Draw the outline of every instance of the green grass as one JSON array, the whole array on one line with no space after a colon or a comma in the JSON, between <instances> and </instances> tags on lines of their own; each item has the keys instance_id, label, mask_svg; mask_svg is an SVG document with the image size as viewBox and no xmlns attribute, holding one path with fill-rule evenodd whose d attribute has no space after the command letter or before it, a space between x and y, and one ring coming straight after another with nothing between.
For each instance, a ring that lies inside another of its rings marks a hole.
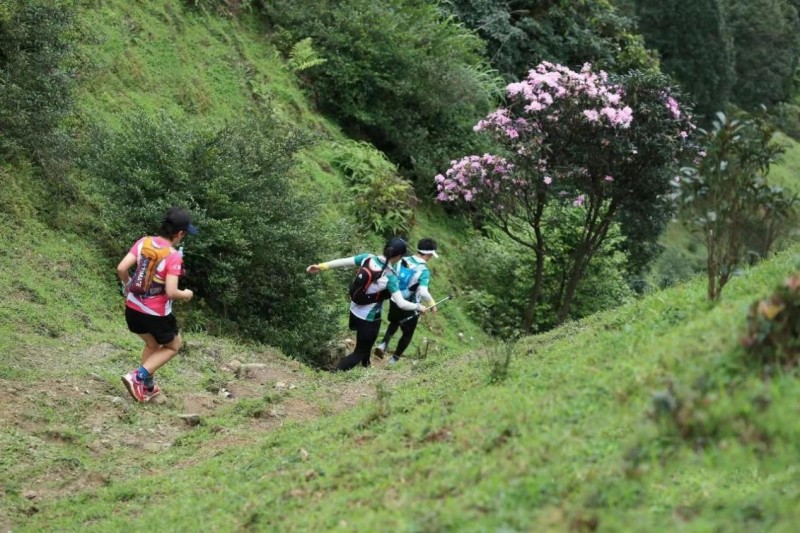
<instances>
[{"instance_id":1,"label":"green grass","mask_svg":"<svg viewBox=\"0 0 800 533\"><path fill-rule=\"evenodd\" d=\"M469 256L458 238L465 228L437 207L421 207L410 241L431 235L439 241L441 258L432 262L434 296L457 296L422 322L404 363L336 374L316 373L268 347L186 331L186 349L158 373L165 395L158 404L139 406L126 397L118 376L136 365L141 344L125 327L112 263L100 258L89 235L76 235L36 222L47 195L27 168L2 166L0 176L0 427L0 530L114 530L139 526L176 530L554 530L600 528L606 530L791 530L799 517L800 471L796 466L800 427L795 421L800 392L794 371L776 371L767 380L743 364L739 344L747 306L799 266L795 248L730 281L719 305L707 304L702 279L659 292L620 308L516 343L506 367L507 347L491 343L460 309L457 257ZM82 120L114 123L130 112L162 113L216 123L256 112L268 101L279 116L332 141L343 137L334 124L316 114L254 19L210 17L186 7L190 2L141 3L107 0L81 12L83 57L93 58L81 73L78 110ZM323 141L301 156L297 171L305 192L325 198L328 218L348 217L342 179L328 165L330 145ZM679 422L654 421L653 393L682 400L688 405ZM796 182L800 151L796 142L772 176L789 188ZM382 241L365 235L353 250L379 251ZM665 240L689 248L688 235L672 227ZM236 374L236 362L264 364L251 376ZM190 427L179 415L200 413L200 425ZM680 437L691 424L703 437ZM178 306L179 320L185 317L192 304ZM701 261L701 250L693 249L691 259Z\"/></svg>"},{"instance_id":2,"label":"green grass","mask_svg":"<svg viewBox=\"0 0 800 533\"><path fill-rule=\"evenodd\" d=\"M756 295L768 293L787 273L798 268L798 250L791 250L731 281L721 304L707 305L701 281L658 293L613 311L517 343L506 380L490 384L491 360L503 350L477 346L459 352L441 352L418 362L400 387L380 386L374 399L342 414L284 426L243 447L225 449L217 456L187 468L158 472L44 505L20 530L41 528L106 530L155 523L166 529L228 530L251 527L264 530L352 529L457 530L578 528L596 523L604 529L669 530L682 527L699 530L788 529L799 518L796 503L800 470L794 465L800 434L793 410L800 398L794 371L781 372L764 381L741 364L739 344L746 309ZM653 393L671 384L679 391L702 378L714 382L697 411L704 424L721 430L704 443L683 439L649 419ZM378 383L375 372L359 372L329 378L339 385L362 382Z\"/></svg>"}]
</instances>

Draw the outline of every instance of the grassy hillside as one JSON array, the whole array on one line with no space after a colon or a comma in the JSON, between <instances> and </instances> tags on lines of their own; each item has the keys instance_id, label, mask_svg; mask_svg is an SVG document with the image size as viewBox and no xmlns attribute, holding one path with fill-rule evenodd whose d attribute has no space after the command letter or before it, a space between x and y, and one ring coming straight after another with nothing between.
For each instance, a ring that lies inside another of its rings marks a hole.
<instances>
[{"instance_id":1,"label":"grassy hillside","mask_svg":"<svg viewBox=\"0 0 800 533\"><path fill-rule=\"evenodd\" d=\"M800 266L799 249L791 249L728 283L721 303L709 307L700 279L611 311L511 345L493 344L470 323L456 300L422 322L405 362L393 368L383 362L342 375L314 371L269 347L185 330L185 350L159 373L164 393L154 404L133 404L118 377L135 366L141 345L125 327L112 264L99 257L91 235L77 235L37 222L37 210L45 195L27 168L0 168L0 386L0 531L79 530L107 531L139 526L175 530L390 530L692 529L703 530L791 529L797 520L800 473L794 463L800 441L795 416L800 397L794 370L775 370L763 376L743 365L739 342L748 305ZM80 79L79 120L117 123L129 112L159 113L215 123L260 110L267 101L281 117L322 135L320 143L302 155L298 171L308 192L325 197L331 217L349 215L343 179L327 163L330 142L344 138L332 123L314 113L294 78L251 20L208 17L177 0L146 4L107 0L81 13L82 55L93 58ZM456 261L470 258L457 237L464 229L436 207L420 208L411 241L430 234L440 241L441 258L433 264L435 295L458 294ZM777 175L788 187L797 180L799 147L795 144ZM74 229L82 213L62 212L54 225ZM378 250L381 239L364 234L356 247ZM194 302L175 306L183 324L194 310ZM668 416L655 416L664 405L681 405Z\"/></svg>"},{"instance_id":2,"label":"grassy hillside","mask_svg":"<svg viewBox=\"0 0 800 533\"><path fill-rule=\"evenodd\" d=\"M743 369L739 345L745 312L755 295L767 294L777 282L800 265L795 248L732 281L721 303L709 308L700 281L659 293L614 311L518 343L514 348L473 346L459 357L437 352L403 370L402 387L394 387L393 372L377 369L340 376L310 376L297 369L300 389L265 393L259 400L219 409L199 426L179 434L167 421L199 393L190 391L198 373L234 354L229 345L201 337L168 373L173 392L165 405L140 407L111 401L90 421L71 417L99 400L79 392L67 394L70 411L50 406L51 427L26 436L24 414L11 414L16 426L2 457L16 457L4 490L12 510L7 517L24 531L44 528L106 530L157 524L164 529L220 530L401 529L405 530L585 528L657 530L685 527L698 530L787 529L799 518L796 503L800 473L794 465L800 439L794 413L800 399L794 371L774 372L767 380ZM92 367L103 378L78 387L109 389L121 352L119 344L97 350L92 359L72 366L69 350L51 352L51 365L66 368L65 379L21 406L57 401L75 378ZM271 431L252 432L289 402L312 404L317 410ZM672 395L685 406L676 422L653 420L654 399ZM69 498L50 500L43 488L30 494L28 486L50 476L61 479L64 486L49 489ZM3 383L1 390L29 390L28 371ZM73 494L72 477L93 479L89 489ZM373 397L340 414L318 417L359 401L367 393ZM512 355L505 378L502 361ZM702 394L691 386L705 382Z\"/></svg>"}]
</instances>

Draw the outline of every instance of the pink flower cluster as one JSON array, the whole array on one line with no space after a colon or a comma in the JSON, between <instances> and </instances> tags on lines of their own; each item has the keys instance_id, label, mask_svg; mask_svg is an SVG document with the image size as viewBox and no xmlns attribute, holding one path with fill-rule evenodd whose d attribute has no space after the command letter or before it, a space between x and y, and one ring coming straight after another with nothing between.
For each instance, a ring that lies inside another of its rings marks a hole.
<instances>
[{"instance_id":1,"label":"pink flower cluster","mask_svg":"<svg viewBox=\"0 0 800 533\"><path fill-rule=\"evenodd\" d=\"M503 158L489 154L485 154L481 156L474 155L465 157L457 161L451 161L451 166L444 175L440 174L435 177L435 181L437 189L437 201L453 201L461 199L471 203L478 194L490 192L498 193L504 189L503 183L511 184L510 170L514 167Z\"/></svg>"},{"instance_id":2,"label":"pink flower cluster","mask_svg":"<svg viewBox=\"0 0 800 533\"><path fill-rule=\"evenodd\" d=\"M677 120L681 118L681 111L678 102L671 96L667 96L665 105L670 112L672 114L673 118Z\"/></svg>"},{"instance_id":3,"label":"pink flower cluster","mask_svg":"<svg viewBox=\"0 0 800 533\"><path fill-rule=\"evenodd\" d=\"M513 106L521 104L521 111L512 111L506 108L502 108L492 113L474 127L475 131L488 130L507 138L516 139L527 133L541 133L542 124L557 122L565 117L569 110L577 111L585 122L610 126L614 128L629 128L633 118L632 109L623 103L622 89L610 83L606 72L593 73L590 63L585 64L579 73L564 66L543 62L530 72L525 80L507 85L507 93Z\"/></svg>"}]
</instances>

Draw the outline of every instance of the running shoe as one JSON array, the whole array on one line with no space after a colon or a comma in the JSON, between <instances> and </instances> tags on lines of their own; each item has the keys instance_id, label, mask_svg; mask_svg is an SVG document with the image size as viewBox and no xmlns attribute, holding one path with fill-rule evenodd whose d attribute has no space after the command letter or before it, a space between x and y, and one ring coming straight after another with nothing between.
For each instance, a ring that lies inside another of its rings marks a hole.
<instances>
[{"instance_id":1,"label":"running shoe","mask_svg":"<svg viewBox=\"0 0 800 533\"><path fill-rule=\"evenodd\" d=\"M130 394L136 401L141 403L145 401L145 389L144 384L138 377L136 369L128 374L122 376L121 378L123 383Z\"/></svg>"},{"instance_id":2,"label":"running shoe","mask_svg":"<svg viewBox=\"0 0 800 533\"><path fill-rule=\"evenodd\" d=\"M385 342L383 342L374 348L373 354L377 357L383 359L385 353L387 348L387 346Z\"/></svg>"},{"instance_id":3,"label":"running shoe","mask_svg":"<svg viewBox=\"0 0 800 533\"><path fill-rule=\"evenodd\" d=\"M144 394L143 402L148 402L160 393L160 389L158 384L154 384L153 390L149 390L145 387L143 390Z\"/></svg>"},{"instance_id":4,"label":"running shoe","mask_svg":"<svg viewBox=\"0 0 800 533\"><path fill-rule=\"evenodd\" d=\"M393 355L388 361L389 364L393 365L399 362L400 360L400 358L394 355Z\"/></svg>"}]
</instances>

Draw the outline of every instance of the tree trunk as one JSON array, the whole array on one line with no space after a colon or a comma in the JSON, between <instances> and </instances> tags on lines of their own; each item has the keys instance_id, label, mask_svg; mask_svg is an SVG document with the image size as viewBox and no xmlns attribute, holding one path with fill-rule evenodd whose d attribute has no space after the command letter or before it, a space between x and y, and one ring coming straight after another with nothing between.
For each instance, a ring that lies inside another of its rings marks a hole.
<instances>
[{"instance_id":1,"label":"tree trunk","mask_svg":"<svg viewBox=\"0 0 800 533\"><path fill-rule=\"evenodd\" d=\"M534 283L530 293L527 307L523 318L522 331L528 334L536 320L536 314L540 296L543 277L544 256L543 252L537 249L536 254L536 265L535 270Z\"/></svg>"}]
</instances>

